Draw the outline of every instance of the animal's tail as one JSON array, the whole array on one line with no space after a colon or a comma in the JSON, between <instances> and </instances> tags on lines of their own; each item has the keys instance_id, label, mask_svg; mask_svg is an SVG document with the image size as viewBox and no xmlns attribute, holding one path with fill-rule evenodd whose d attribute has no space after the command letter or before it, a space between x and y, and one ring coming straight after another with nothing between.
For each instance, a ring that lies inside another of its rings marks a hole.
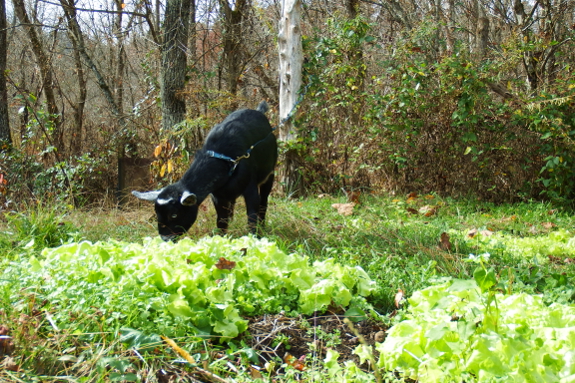
<instances>
[{"instance_id":1,"label":"animal's tail","mask_svg":"<svg viewBox=\"0 0 575 383\"><path fill-rule=\"evenodd\" d=\"M256 110L260 112L265 114L269 109L269 107L266 101L262 101L258 106Z\"/></svg>"}]
</instances>

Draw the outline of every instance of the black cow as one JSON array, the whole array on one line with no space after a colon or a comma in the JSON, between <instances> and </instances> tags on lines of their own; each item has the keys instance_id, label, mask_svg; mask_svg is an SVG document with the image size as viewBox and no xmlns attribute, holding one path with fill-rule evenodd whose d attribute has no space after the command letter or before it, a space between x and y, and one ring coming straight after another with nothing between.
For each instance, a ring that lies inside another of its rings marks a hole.
<instances>
[{"instance_id":1,"label":"black cow","mask_svg":"<svg viewBox=\"0 0 575 383\"><path fill-rule=\"evenodd\" d=\"M155 202L159 233L164 240L172 240L185 233L196 220L199 206L210 193L217 213L217 227L225 233L234 209L235 201L240 195L244 195L250 230L255 233L259 222L264 223L268 198L272 188L274 179L274 170L278 155L276 138L268 120L264 113L269 109L265 101L258 106L257 110L247 109L238 110L229 115L224 121L213 128L208 135L202 149L197 153L193 162L182 178L175 183L159 190L144 192L133 191L132 194L141 199Z\"/></svg>"}]
</instances>

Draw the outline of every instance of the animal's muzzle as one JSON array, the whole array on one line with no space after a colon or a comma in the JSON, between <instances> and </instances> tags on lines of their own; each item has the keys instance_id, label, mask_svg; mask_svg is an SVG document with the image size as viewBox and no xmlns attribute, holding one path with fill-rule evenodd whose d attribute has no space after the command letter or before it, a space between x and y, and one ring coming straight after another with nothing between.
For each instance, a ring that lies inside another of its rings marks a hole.
<instances>
[{"instance_id":1,"label":"animal's muzzle","mask_svg":"<svg viewBox=\"0 0 575 383\"><path fill-rule=\"evenodd\" d=\"M165 242L171 241L175 242L179 238L181 234L171 234L169 235L161 235L162 240L167 241Z\"/></svg>"}]
</instances>

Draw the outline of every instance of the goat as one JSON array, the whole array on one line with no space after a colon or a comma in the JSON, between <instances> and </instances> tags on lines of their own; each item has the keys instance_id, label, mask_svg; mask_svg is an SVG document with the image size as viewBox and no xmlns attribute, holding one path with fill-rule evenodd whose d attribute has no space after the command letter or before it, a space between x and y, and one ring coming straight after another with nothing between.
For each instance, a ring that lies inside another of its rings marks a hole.
<instances>
[{"instance_id":1,"label":"goat","mask_svg":"<svg viewBox=\"0 0 575 383\"><path fill-rule=\"evenodd\" d=\"M197 218L199 205L211 194L217 215L217 227L225 234L233 213L235 202L240 195L244 196L250 230L255 234L258 226L265 221L269 195L272 189L278 154L276 138L268 119L265 115L268 109L267 103L263 100L256 109L240 109L230 114L225 120L211 129L203 146L197 153L190 167L179 181L175 183L158 190L144 192L132 191L132 194L141 199L154 202L160 236L166 241L175 239L188 231Z\"/></svg>"}]
</instances>

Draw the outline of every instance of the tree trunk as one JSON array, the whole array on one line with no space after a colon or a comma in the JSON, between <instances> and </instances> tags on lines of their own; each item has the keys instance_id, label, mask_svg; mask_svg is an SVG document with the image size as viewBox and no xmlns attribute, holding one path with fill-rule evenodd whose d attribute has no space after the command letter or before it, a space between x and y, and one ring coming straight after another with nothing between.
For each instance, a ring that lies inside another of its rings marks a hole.
<instances>
[{"instance_id":1,"label":"tree trunk","mask_svg":"<svg viewBox=\"0 0 575 383\"><path fill-rule=\"evenodd\" d=\"M527 77L528 84L531 90L534 91L538 88L538 78L537 69L538 61L533 51L527 50L523 55L523 62ZM531 17L526 14L522 0L514 0L514 9L519 29L523 35L524 43L529 43L531 31L527 24L531 21Z\"/></svg>"},{"instance_id":2,"label":"tree trunk","mask_svg":"<svg viewBox=\"0 0 575 383\"><path fill-rule=\"evenodd\" d=\"M114 91L116 103L121 114L123 112L124 108L123 104L124 88L125 56L124 41L122 27L123 15L122 0L115 0L116 10L116 19L114 23L114 29L113 31L117 45L116 60L116 69L114 85L115 87Z\"/></svg>"},{"instance_id":3,"label":"tree trunk","mask_svg":"<svg viewBox=\"0 0 575 383\"><path fill-rule=\"evenodd\" d=\"M70 153L74 155L80 155L82 150L83 132L83 123L85 103L87 95L86 79L77 40L73 38L71 34L74 28L71 24L71 20L76 20L76 9L73 3L73 0L61 0L61 2L68 25L68 33L72 44L74 61L77 77L79 91L77 98L74 102L70 101L70 104L74 112L74 123L70 143Z\"/></svg>"},{"instance_id":4,"label":"tree trunk","mask_svg":"<svg viewBox=\"0 0 575 383\"><path fill-rule=\"evenodd\" d=\"M7 88L5 74L7 62L7 29L5 0L0 0L0 151L5 150L7 146L11 146L12 142L9 124Z\"/></svg>"},{"instance_id":5,"label":"tree trunk","mask_svg":"<svg viewBox=\"0 0 575 383\"><path fill-rule=\"evenodd\" d=\"M300 24L301 20L301 0L283 0L278 39L279 53L280 96L279 117L283 124L280 123L279 137L281 141L287 142L295 140L296 134L291 117L297 101L298 93L302 83L302 75L303 55ZM284 162L284 168L280 178L288 195L297 195L302 192L297 169L297 154L294 149L286 151Z\"/></svg>"},{"instance_id":6,"label":"tree trunk","mask_svg":"<svg viewBox=\"0 0 575 383\"><path fill-rule=\"evenodd\" d=\"M223 44L224 66L227 91L232 95L236 96L238 89L238 84L243 65L241 44L242 38L242 25L244 21L244 15L249 3L245 0L237 0L235 4L235 9L231 8L227 0L220 0L219 2L224 21Z\"/></svg>"},{"instance_id":7,"label":"tree trunk","mask_svg":"<svg viewBox=\"0 0 575 383\"><path fill-rule=\"evenodd\" d=\"M54 91L55 85L53 79L53 73L50 60L46 54L40 38L28 15L25 7L24 0L12 0L15 13L20 21L24 26L31 43L32 48L38 64L42 78L42 84L43 90L46 100L49 117L49 122L53 124L52 143L61 153L63 150L62 139L63 139L61 131L59 114Z\"/></svg>"},{"instance_id":8,"label":"tree trunk","mask_svg":"<svg viewBox=\"0 0 575 383\"><path fill-rule=\"evenodd\" d=\"M447 12L446 31L445 36L446 34L446 44L447 54L449 55L453 54L455 46L455 40L454 36L455 26L454 20L455 10L455 0L447 0L447 5L448 9Z\"/></svg>"},{"instance_id":9,"label":"tree trunk","mask_svg":"<svg viewBox=\"0 0 575 383\"><path fill-rule=\"evenodd\" d=\"M188 39L189 20L191 0L168 0L167 2L163 30L161 72L162 128L168 130L185 119L186 109L184 90L186 80L187 68L187 58L186 54Z\"/></svg>"},{"instance_id":10,"label":"tree trunk","mask_svg":"<svg viewBox=\"0 0 575 383\"><path fill-rule=\"evenodd\" d=\"M484 58L487 52L488 43L489 35L489 26L490 28L489 20L485 14L484 10L480 8L478 22L476 32L476 50L477 58L480 59Z\"/></svg>"},{"instance_id":11,"label":"tree trunk","mask_svg":"<svg viewBox=\"0 0 575 383\"><path fill-rule=\"evenodd\" d=\"M197 36L196 13L196 0L191 0L190 3L189 28L188 45L188 64L191 66L195 66L197 57Z\"/></svg>"}]
</instances>

